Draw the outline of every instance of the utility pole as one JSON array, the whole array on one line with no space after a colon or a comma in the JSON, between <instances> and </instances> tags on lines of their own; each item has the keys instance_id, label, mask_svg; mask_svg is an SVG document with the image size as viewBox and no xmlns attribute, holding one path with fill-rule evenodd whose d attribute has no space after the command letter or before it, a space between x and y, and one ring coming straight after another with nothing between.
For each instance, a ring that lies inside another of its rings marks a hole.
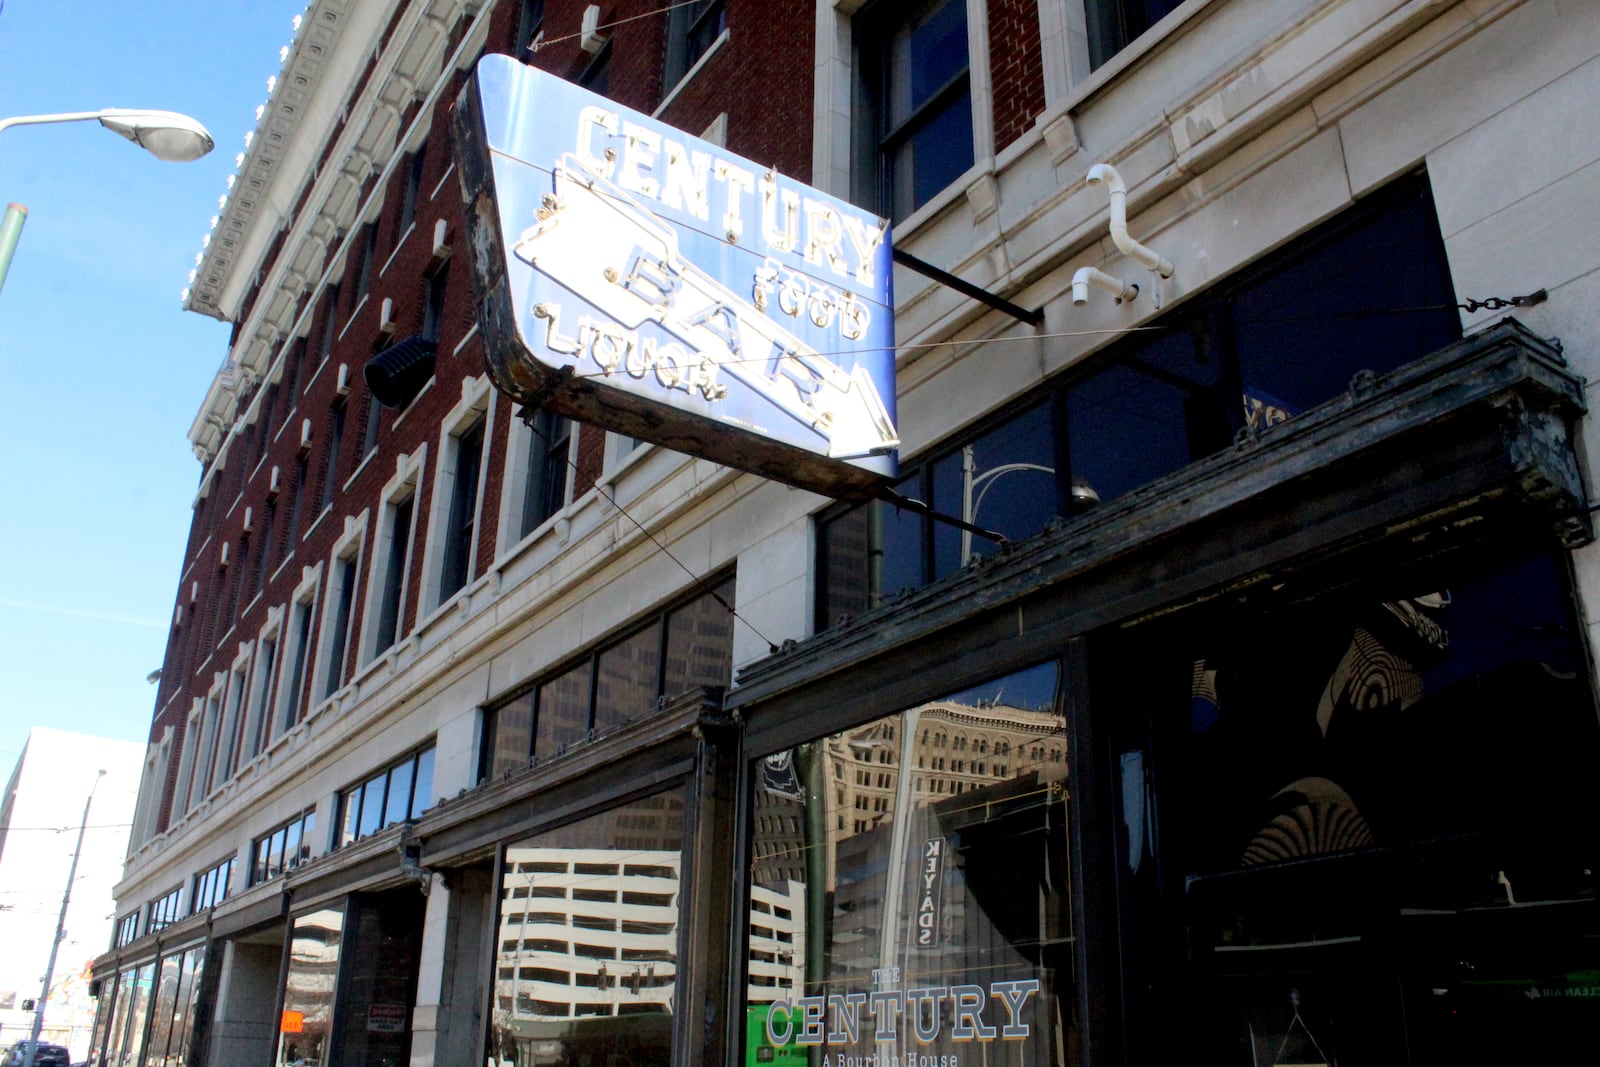
<instances>
[{"instance_id":1,"label":"utility pole","mask_svg":"<svg viewBox=\"0 0 1600 1067\"><path fill-rule=\"evenodd\" d=\"M103 769L99 769L86 801L73 854L54 939L51 948L40 996L37 1002L31 1037L24 1056L22 1067L34 1067L59 946L65 935L65 924L77 867L93 797L100 780L107 772Z\"/></svg>"}]
</instances>

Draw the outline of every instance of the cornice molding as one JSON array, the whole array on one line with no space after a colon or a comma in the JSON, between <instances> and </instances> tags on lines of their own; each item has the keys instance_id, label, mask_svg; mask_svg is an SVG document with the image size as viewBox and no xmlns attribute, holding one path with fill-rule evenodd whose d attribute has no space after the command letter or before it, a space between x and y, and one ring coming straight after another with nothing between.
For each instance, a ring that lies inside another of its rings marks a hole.
<instances>
[{"instance_id":1,"label":"cornice molding","mask_svg":"<svg viewBox=\"0 0 1600 1067\"><path fill-rule=\"evenodd\" d=\"M456 0L416 0L401 16L356 99L334 104L329 95L336 81L354 85L383 39L393 5L360 7L351 0L314 0L240 167L249 180L236 184L202 260L184 307L232 322L245 312L243 302L260 273L259 297L251 308L190 429L190 439L203 463L215 461L227 442L207 428L207 414L235 411L239 399L228 370L246 363L260 380L272 375L289 342L305 333L316 299L300 300L307 285L320 290L394 168L397 154L426 127L432 106L424 106L404 130L397 119L425 84L428 104L436 102L455 67L480 49L487 32L486 8ZM449 55L447 28L469 14L475 22ZM376 172L381 176L363 201L359 195L367 177ZM272 260L262 262L280 231L288 227ZM311 187L298 214L307 170Z\"/></svg>"}]
</instances>

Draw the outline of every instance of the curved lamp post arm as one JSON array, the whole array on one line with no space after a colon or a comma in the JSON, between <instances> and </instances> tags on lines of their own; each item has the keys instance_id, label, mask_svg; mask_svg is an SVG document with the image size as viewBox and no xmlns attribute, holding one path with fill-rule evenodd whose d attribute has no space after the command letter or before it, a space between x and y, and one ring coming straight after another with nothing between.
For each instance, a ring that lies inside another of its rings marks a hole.
<instances>
[{"instance_id":1,"label":"curved lamp post arm","mask_svg":"<svg viewBox=\"0 0 1600 1067\"><path fill-rule=\"evenodd\" d=\"M94 120L99 118L100 112L88 111L25 116L17 116L0 119L0 132L14 126L44 124Z\"/></svg>"},{"instance_id":2,"label":"curved lamp post arm","mask_svg":"<svg viewBox=\"0 0 1600 1067\"><path fill-rule=\"evenodd\" d=\"M189 162L200 158L214 149L214 141L202 123L189 116L169 111L110 108L98 110L19 116L0 118L0 132L15 126L96 121L166 162ZM4 283L26 213L26 208L13 203L8 209L0 226L0 288Z\"/></svg>"},{"instance_id":3,"label":"curved lamp post arm","mask_svg":"<svg viewBox=\"0 0 1600 1067\"><path fill-rule=\"evenodd\" d=\"M963 519L968 522L975 522L985 496L1000 476L1018 471L1029 470L1054 475L1055 469L1044 465L1022 462L1002 464L978 474L974 469L974 458L971 445L963 450ZM970 557L972 534L964 529L961 536L961 559L963 563ZM972 492L976 489L977 494L975 499Z\"/></svg>"}]
</instances>

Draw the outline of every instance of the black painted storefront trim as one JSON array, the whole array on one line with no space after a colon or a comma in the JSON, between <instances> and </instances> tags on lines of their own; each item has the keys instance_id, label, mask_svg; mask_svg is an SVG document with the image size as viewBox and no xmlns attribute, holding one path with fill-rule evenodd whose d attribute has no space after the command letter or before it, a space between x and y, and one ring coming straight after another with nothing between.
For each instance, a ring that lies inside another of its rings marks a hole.
<instances>
[{"instance_id":1,"label":"black painted storefront trim","mask_svg":"<svg viewBox=\"0 0 1600 1067\"><path fill-rule=\"evenodd\" d=\"M1510 319L1383 376L1354 381L1346 394L1021 544L784 650L741 671L726 706L747 720L746 749L755 755L779 750L872 716L887 713L1058 653L1068 639L1107 625L1123 624L1227 592L1286 582L1359 554L1366 567L1426 558L1477 537L1504 536L1573 548L1593 538L1575 446L1577 421L1584 411L1583 382L1569 371L1559 348Z\"/></svg>"}]
</instances>

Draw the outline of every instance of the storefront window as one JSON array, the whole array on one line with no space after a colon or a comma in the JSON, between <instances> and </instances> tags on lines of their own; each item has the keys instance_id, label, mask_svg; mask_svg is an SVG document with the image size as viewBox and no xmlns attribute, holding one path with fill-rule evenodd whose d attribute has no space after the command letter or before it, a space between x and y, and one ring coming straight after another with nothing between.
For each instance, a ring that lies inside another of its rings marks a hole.
<instances>
[{"instance_id":1,"label":"storefront window","mask_svg":"<svg viewBox=\"0 0 1600 1067\"><path fill-rule=\"evenodd\" d=\"M276 1063L280 1067L328 1067L329 1044L345 917L341 909L325 909L297 917L293 925Z\"/></svg>"},{"instance_id":2,"label":"storefront window","mask_svg":"<svg viewBox=\"0 0 1600 1067\"><path fill-rule=\"evenodd\" d=\"M684 810L683 792L674 789L511 844L505 850L494 974L495 995L488 1043L490 1067L556 1067L611 1063L667 1067L672 1061L672 1017L676 1000Z\"/></svg>"},{"instance_id":3,"label":"storefront window","mask_svg":"<svg viewBox=\"0 0 1600 1067\"><path fill-rule=\"evenodd\" d=\"M189 1061L189 1046L194 1034L196 1013L200 1010L200 991L205 952L204 947L194 947L185 952L182 957L179 984L176 1001L176 1012L171 1031L165 1063L166 1067L184 1067Z\"/></svg>"},{"instance_id":4,"label":"storefront window","mask_svg":"<svg viewBox=\"0 0 1600 1067\"><path fill-rule=\"evenodd\" d=\"M1108 638L1090 661L1113 758L1116 847L1129 1037L1140 1060L1155 1063L1181 1054L1221 1065L1289 1062L1506 1065L1554 1061L1590 1040L1600 1020L1600 924L1595 920L1596 805L1591 774L1600 753L1588 668L1558 559L1500 553L1491 563L1412 568L1404 578L1264 603L1213 604L1186 617Z\"/></svg>"},{"instance_id":5,"label":"storefront window","mask_svg":"<svg viewBox=\"0 0 1600 1067\"><path fill-rule=\"evenodd\" d=\"M143 1063L143 1067L183 1067L187 1063L188 1049L198 997L198 973L202 965L204 948L197 947L164 958L157 969L154 965L123 972L120 980L112 979L110 985L116 992L108 992L101 1003L88 1064L94 1066ZM142 1058L136 1058L136 1046L144 1037L144 1024L140 997L149 1005L150 1026Z\"/></svg>"},{"instance_id":6,"label":"storefront window","mask_svg":"<svg viewBox=\"0 0 1600 1067\"><path fill-rule=\"evenodd\" d=\"M154 979L155 966L153 962L123 972L119 992L119 1015L121 1022L113 1021L113 1031L117 1036L117 1045L112 1056L106 1061L116 1067L133 1067L140 1062L145 1026Z\"/></svg>"},{"instance_id":7,"label":"storefront window","mask_svg":"<svg viewBox=\"0 0 1600 1067\"><path fill-rule=\"evenodd\" d=\"M348 950L343 961L332 1050L327 1062L362 1065L406 1064L410 1062L411 1020L427 898L409 886L387 891L351 895L346 913Z\"/></svg>"},{"instance_id":8,"label":"storefront window","mask_svg":"<svg viewBox=\"0 0 1600 1067\"><path fill-rule=\"evenodd\" d=\"M174 955L163 958L157 973L150 1031L143 1061L146 1067L164 1067L168 1062L167 1051L173 1031L173 1023L177 1008L181 969L181 956Z\"/></svg>"},{"instance_id":9,"label":"storefront window","mask_svg":"<svg viewBox=\"0 0 1600 1067\"><path fill-rule=\"evenodd\" d=\"M126 1021L134 989L134 970L130 968L120 972L116 985L116 992L105 1043L104 1062L109 1067L121 1067L127 1029Z\"/></svg>"},{"instance_id":10,"label":"storefront window","mask_svg":"<svg viewBox=\"0 0 1600 1067\"><path fill-rule=\"evenodd\" d=\"M978 1064L1066 1065L1080 1063L1070 898L1066 719L1057 706L1058 667L1049 663L766 757L755 775L745 1006L747 1063Z\"/></svg>"},{"instance_id":11,"label":"storefront window","mask_svg":"<svg viewBox=\"0 0 1600 1067\"><path fill-rule=\"evenodd\" d=\"M111 1061L107 1058L113 1025L118 1019L118 975L112 974L103 980L101 993L98 1003L90 1056L88 1062L90 1067L103 1067Z\"/></svg>"}]
</instances>

